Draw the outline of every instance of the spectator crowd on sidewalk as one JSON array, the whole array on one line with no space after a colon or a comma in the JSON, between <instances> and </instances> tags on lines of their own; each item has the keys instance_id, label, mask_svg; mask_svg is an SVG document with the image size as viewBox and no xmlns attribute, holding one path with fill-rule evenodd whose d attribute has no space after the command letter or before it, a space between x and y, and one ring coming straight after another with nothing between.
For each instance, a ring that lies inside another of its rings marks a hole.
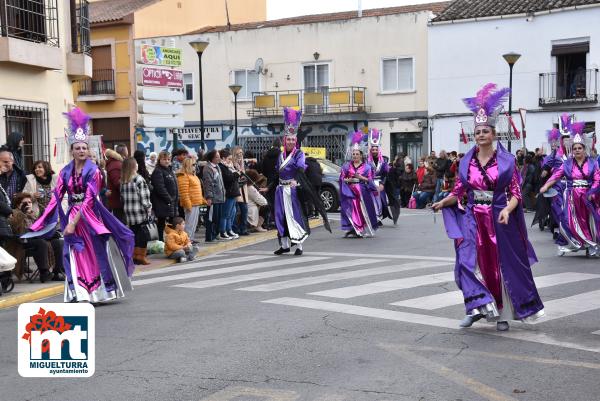
<instances>
[{"instance_id":1,"label":"spectator crowd on sidewalk","mask_svg":"<svg viewBox=\"0 0 600 401\"><path fill-rule=\"evenodd\" d=\"M111 149L106 149L101 160L90 154L90 158L100 169L102 176L100 199L113 215L130 228L135 235L134 264L148 265L148 245L151 241L165 257L175 259L179 262L193 260L202 243L233 241L243 236L267 231L274 228L271 218L272 203L268 201L267 184L274 179L275 166L279 153L279 146L276 142L258 165L255 156L239 147L212 150L204 155L192 155L184 148L147 154L137 149L131 158L127 145L120 144ZM62 250L64 242L63 236L58 228L52 238L24 240L20 238L44 211L56 187L58 176L46 160L33 161L30 174L25 165L23 151L24 143L22 135L14 133L8 136L8 143L0 148L0 245L18 260L14 273L18 280L38 278L42 281L64 281ZM157 238L153 242L148 227L156 226ZM36 274L29 262L29 258L34 260ZM200 239L204 227L204 239Z\"/></svg>"}]
</instances>

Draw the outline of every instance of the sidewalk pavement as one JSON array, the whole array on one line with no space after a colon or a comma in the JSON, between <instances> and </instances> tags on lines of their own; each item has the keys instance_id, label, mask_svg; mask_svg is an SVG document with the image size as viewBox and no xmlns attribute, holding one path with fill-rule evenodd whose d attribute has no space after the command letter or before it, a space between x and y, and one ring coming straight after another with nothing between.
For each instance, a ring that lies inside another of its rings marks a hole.
<instances>
[{"instance_id":1,"label":"sidewalk pavement","mask_svg":"<svg viewBox=\"0 0 600 401\"><path fill-rule=\"evenodd\" d=\"M19 305L23 303L32 302L55 296L64 292L64 282L52 282L40 283L38 279L32 283L26 281L16 282L13 290L8 293L3 293L0 297L0 309L3 309ZM223 242L204 243L204 231L202 230L196 234L196 238L200 243L200 248L197 254L198 258L229 250L236 249L261 242L277 238L277 230L272 230L261 233L253 233L248 236L241 236L239 239ZM150 264L145 266L137 264L134 276L140 272L151 271L167 267L176 263L175 260L166 258L163 254L158 255L148 255ZM322 225L322 220L309 220L311 229ZM196 261L187 263L198 263Z\"/></svg>"}]
</instances>

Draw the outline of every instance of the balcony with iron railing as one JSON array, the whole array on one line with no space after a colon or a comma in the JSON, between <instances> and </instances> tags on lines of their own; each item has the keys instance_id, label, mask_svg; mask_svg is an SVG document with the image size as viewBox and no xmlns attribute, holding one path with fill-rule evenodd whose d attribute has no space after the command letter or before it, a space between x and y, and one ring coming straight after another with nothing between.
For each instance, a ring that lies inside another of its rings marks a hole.
<instances>
[{"instance_id":1,"label":"balcony with iron railing","mask_svg":"<svg viewBox=\"0 0 600 401\"><path fill-rule=\"evenodd\" d=\"M59 70L63 68L63 61L59 38L59 11L57 5L58 0L0 0L0 62L23 64L44 69L52 69Z\"/></svg>"},{"instance_id":2,"label":"balcony with iron railing","mask_svg":"<svg viewBox=\"0 0 600 401\"><path fill-rule=\"evenodd\" d=\"M579 69L565 72L566 73L539 73L539 103L540 107L557 105L580 104L594 104L598 102L598 81L599 69Z\"/></svg>"},{"instance_id":3,"label":"balcony with iron railing","mask_svg":"<svg viewBox=\"0 0 600 401\"><path fill-rule=\"evenodd\" d=\"M349 87L323 87L316 89L293 90L281 91L255 92L252 95L252 108L247 111L248 116L253 117L260 117L281 116L284 107L290 107L299 108L303 110L304 115L319 115L349 113L367 113L371 107L367 107L365 103L366 95L366 88L351 86Z\"/></svg>"},{"instance_id":4,"label":"balcony with iron railing","mask_svg":"<svg viewBox=\"0 0 600 401\"><path fill-rule=\"evenodd\" d=\"M115 88L114 69L100 69L98 70L93 70L92 78L88 79L79 80L78 101L100 101L115 100Z\"/></svg>"},{"instance_id":5,"label":"balcony with iron railing","mask_svg":"<svg viewBox=\"0 0 600 401\"><path fill-rule=\"evenodd\" d=\"M70 0L71 6L71 33L72 53L81 53L91 55L90 25L89 14L89 4L88 0Z\"/></svg>"},{"instance_id":6,"label":"balcony with iron railing","mask_svg":"<svg viewBox=\"0 0 600 401\"><path fill-rule=\"evenodd\" d=\"M2 37L10 37L37 43L43 43L55 47L59 46L58 12L57 5L57 0L0 0L0 29Z\"/></svg>"},{"instance_id":7,"label":"balcony with iron railing","mask_svg":"<svg viewBox=\"0 0 600 401\"><path fill-rule=\"evenodd\" d=\"M79 79L90 78L92 74L91 42L89 12L89 5L88 0L70 0L71 50L67 55L67 71L69 76L73 79Z\"/></svg>"}]
</instances>

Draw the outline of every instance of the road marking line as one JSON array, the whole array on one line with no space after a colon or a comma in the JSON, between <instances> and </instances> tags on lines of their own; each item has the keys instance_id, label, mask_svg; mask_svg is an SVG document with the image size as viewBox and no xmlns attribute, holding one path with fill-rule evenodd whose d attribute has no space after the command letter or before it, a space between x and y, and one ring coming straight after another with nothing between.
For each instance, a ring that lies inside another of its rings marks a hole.
<instances>
[{"instance_id":1,"label":"road marking line","mask_svg":"<svg viewBox=\"0 0 600 401\"><path fill-rule=\"evenodd\" d=\"M225 263L230 264L239 263L257 260L263 260L266 258L261 255L253 255L234 258L227 259L227 255L216 255L209 257L210 260L204 258L193 262L193 264L177 265L170 267L139 273L134 277L143 277L147 276L186 270L202 268L221 265ZM214 260L216 256L226 257L224 259Z\"/></svg>"},{"instance_id":2,"label":"road marking line","mask_svg":"<svg viewBox=\"0 0 600 401\"><path fill-rule=\"evenodd\" d=\"M449 292L405 300L391 303L391 305L426 310L433 310L451 306L463 304L464 300L461 291L453 291ZM538 289L543 288L600 278L599 274L591 274L571 272L560 273L536 277L535 281Z\"/></svg>"},{"instance_id":3,"label":"road marking line","mask_svg":"<svg viewBox=\"0 0 600 401\"><path fill-rule=\"evenodd\" d=\"M504 394L493 388L470 377L439 363L420 356L401 347L389 347L383 346L384 349L401 357L412 363L417 365L454 383L469 390L490 401L517 401L516 399Z\"/></svg>"},{"instance_id":4,"label":"road marking line","mask_svg":"<svg viewBox=\"0 0 600 401\"><path fill-rule=\"evenodd\" d=\"M596 331L591 333L591 334L598 335L600 335L600 330Z\"/></svg>"},{"instance_id":5,"label":"road marking line","mask_svg":"<svg viewBox=\"0 0 600 401\"><path fill-rule=\"evenodd\" d=\"M406 278L376 282L362 285L358 285L333 289L329 290L310 293L312 295L346 299L375 294L411 288L428 285L443 283L454 280L454 272L447 272Z\"/></svg>"},{"instance_id":6,"label":"road marking line","mask_svg":"<svg viewBox=\"0 0 600 401\"><path fill-rule=\"evenodd\" d=\"M181 280L216 275L235 272L274 267L278 267L289 264L295 264L323 260L328 258L322 257L302 257L304 258L287 259L281 258L268 262L263 262L245 265L228 267L209 270L205 270L175 275L157 277L140 280L134 280L133 283L136 286L144 285L163 282ZM203 267L198 266L198 270Z\"/></svg>"},{"instance_id":7,"label":"road marking line","mask_svg":"<svg viewBox=\"0 0 600 401\"><path fill-rule=\"evenodd\" d=\"M290 275L314 272L326 270L343 268L361 265L365 265L384 262L383 260L365 258L346 261L341 261L324 264L301 267L248 274L221 278L209 280L205 280L177 285L173 287L186 288L206 288L243 282ZM303 262L308 260L303 258Z\"/></svg>"},{"instance_id":8,"label":"road marking line","mask_svg":"<svg viewBox=\"0 0 600 401\"><path fill-rule=\"evenodd\" d=\"M515 340L519 340L560 347L580 350L589 352L600 353L600 347L597 342L591 342L590 345L559 340L548 335L530 328L530 329L519 328L514 326L526 327L530 324L520 324L511 322L511 327L509 332L497 332L495 325L477 323L470 329L468 331L478 332L491 335Z\"/></svg>"},{"instance_id":9,"label":"road marking line","mask_svg":"<svg viewBox=\"0 0 600 401\"><path fill-rule=\"evenodd\" d=\"M544 302L544 308L546 313L544 318L532 322L532 324L538 324L572 315L591 311L600 308L600 291L591 291L564 298L555 299L550 301Z\"/></svg>"},{"instance_id":10,"label":"road marking line","mask_svg":"<svg viewBox=\"0 0 600 401\"><path fill-rule=\"evenodd\" d=\"M474 357L491 357L516 361L534 363L548 365L573 367L600 370L600 363L584 362L568 360L553 359L511 354L499 353L483 351L476 351L471 348L466 349L448 348L425 346L419 346L383 343L377 345L387 347L400 347L405 348L411 351L419 351L441 353L451 355L455 355L459 352L461 356Z\"/></svg>"},{"instance_id":11,"label":"road marking line","mask_svg":"<svg viewBox=\"0 0 600 401\"><path fill-rule=\"evenodd\" d=\"M509 339L525 341L591 352L600 353L600 346L596 345L588 346L584 344L580 344L562 341L550 337L546 334L531 330L520 329L513 324L509 332L497 332L495 325L487 325L476 323L475 327L468 329L460 329L458 320L390 310L365 307L338 303L288 297L261 301L265 303L299 307L310 309L334 312L389 320L415 324L419 324L437 327L453 329L460 331L464 330L470 333L478 333L502 337Z\"/></svg>"},{"instance_id":12,"label":"road marking line","mask_svg":"<svg viewBox=\"0 0 600 401\"><path fill-rule=\"evenodd\" d=\"M421 324L438 327L456 329L459 323L457 320L432 316L396 311L345 304L307 299L285 297L281 298L261 301L267 303L299 307L343 313L367 317L371 317L410 323Z\"/></svg>"},{"instance_id":13,"label":"road marking line","mask_svg":"<svg viewBox=\"0 0 600 401\"><path fill-rule=\"evenodd\" d=\"M424 256L416 255L390 254L378 254L374 257L389 259L402 259L423 260L442 261L455 263L455 257L449 257ZM364 257L365 253L353 253L331 252L314 252L305 250L306 255L337 257ZM257 250L253 251L232 250L225 253L230 254L247 254L272 255L272 251L261 251Z\"/></svg>"},{"instance_id":14,"label":"road marking line","mask_svg":"<svg viewBox=\"0 0 600 401\"><path fill-rule=\"evenodd\" d=\"M245 397L260 398L264 401L294 401L298 399L299 395L295 391L281 390L265 389L234 386L236 387L230 387L220 391L206 398L202 399L202 401L230 401L237 400L241 397Z\"/></svg>"},{"instance_id":15,"label":"road marking line","mask_svg":"<svg viewBox=\"0 0 600 401\"><path fill-rule=\"evenodd\" d=\"M274 291L311 285L342 280L385 274L402 272L414 270L430 268L448 265L449 263L441 262L418 261L420 262L411 262L401 265L389 266L352 271L348 272L336 273L313 277L307 277L259 285L237 289L243 291L254 291L265 292Z\"/></svg>"}]
</instances>

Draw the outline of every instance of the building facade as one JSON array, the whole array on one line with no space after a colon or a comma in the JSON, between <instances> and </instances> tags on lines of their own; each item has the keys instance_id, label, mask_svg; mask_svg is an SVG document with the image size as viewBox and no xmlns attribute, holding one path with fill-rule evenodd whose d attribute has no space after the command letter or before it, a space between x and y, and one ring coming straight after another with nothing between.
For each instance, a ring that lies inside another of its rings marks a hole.
<instances>
[{"instance_id":1,"label":"building facade","mask_svg":"<svg viewBox=\"0 0 600 401\"><path fill-rule=\"evenodd\" d=\"M385 154L392 157L401 151L415 157L420 156L427 146L427 43L427 25L434 13L442 10L448 3L434 4L363 11L361 18L354 12L298 17L281 20L208 28L187 35L137 39L135 45L172 43L175 47L183 49L183 66L185 89L184 113L185 127L177 131L183 146L194 152L233 145L235 141L234 124L234 97L228 86L235 83L242 86L237 98L238 128L238 142L259 156L282 131L282 111L284 106L300 108L304 113L302 128L308 135L305 146L327 148L327 158L340 162L345 157L347 133L367 126L384 131L383 148ZM145 129L141 126L138 130L138 148L153 150L171 146L172 129ZM210 42L202 56L204 115L207 131L203 147L200 134L199 75L198 57L188 42L202 40Z\"/></svg>"},{"instance_id":2,"label":"building facade","mask_svg":"<svg viewBox=\"0 0 600 401\"><path fill-rule=\"evenodd\" d=\"M62 113L66 112L73 104L72 81L91 76L92 72L88 15L88 4L86 0L70 0L66 1L50 0L39 2L32 2L26 7L23 1L7 0L0 2L0 143L5 144L7 135L13 132L18 132L24 135L25 143L24 151L25 167L30 173L35 160L46 160L58 165L55 156L56 147L63 145L65 122Z\"/></svg>"},{"instance_id":3,"label":"building facade","mask_svg":"<svg viewBox=\"0 0 600 401\"><path fill-rule=\"evenodd\" d=\"M600 122L599 90L600 38L600 1L573 0L560 3L564 8L556 8L557 1L525 1L515 6L508 15L500 2L488 0L479 2L477 7L465 0L459 0L452 3L442 14L432 21L429 31L429 123L433 150L467 150L473 143L464 144L461 138L461 123L470 120L461 99L472 96L486 83L493 82L502 87L509 87L509 67L502 55L513 52L521 55L513 68L513 120L517 129L523 131L518 109L526 109L526 138L517 139L513 133L512 151L524 144L531 150L543 147L547 150L545 134L558 120L558 116L564 112L574 114L579 121L586 121L588 133L594 131ZM506 146L508 142L508 126L505 118L500 130L501 139ZM469 123L462 125L469 135Z\"/></svg>"},{"instance_id":4,"label":"building facade","mask_svg":"<svg viewBox=\"0 0 600 401\"><path fill-rule=\"evenodd\" d=\"M128 144L132 150L135 142L134 135L137 123L135 52L134 42L137 37L141 37L181 33L202 27L225 24L228 20L239 23L264 19L266 12L266 0L195 0L94 0L90 4L91 38L91 56L93 60L93 73L91 78L79 81L74 87L74 94L78 105L92 116L93 134L102 135L104 147L112 148L119 143Z\"/></svg>"}]
</instances>

